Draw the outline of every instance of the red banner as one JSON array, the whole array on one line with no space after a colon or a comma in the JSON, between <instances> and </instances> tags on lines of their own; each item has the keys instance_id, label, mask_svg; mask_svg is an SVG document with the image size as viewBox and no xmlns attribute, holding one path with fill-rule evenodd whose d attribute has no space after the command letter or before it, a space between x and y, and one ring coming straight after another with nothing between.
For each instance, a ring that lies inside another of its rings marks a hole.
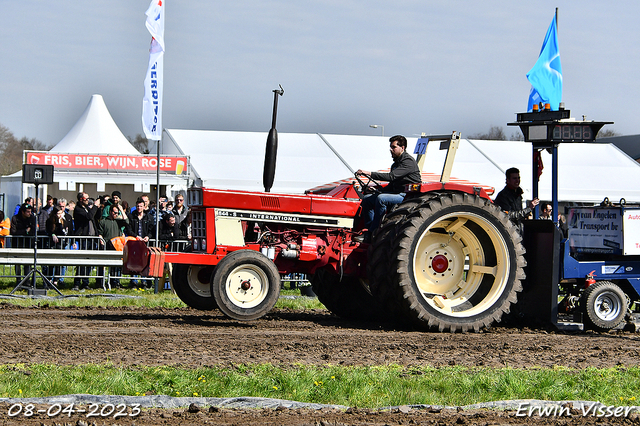
<instances>
[{"instance_id":1,"label":"red banner","mask_svg":"<svg viewBox=\"0 0 640 426\"><path fill-rule=\"evenodd\" d=\"M39 152L27 152L26 164L35 164L52 165L57 169L80 170L98 170L102 171L155 172L157 167L157 156L112 155L73 154L63 153ZM187 173L188 157L160 156L160 171L167 174L183 175Z\"/></svg>"}]
</instances>

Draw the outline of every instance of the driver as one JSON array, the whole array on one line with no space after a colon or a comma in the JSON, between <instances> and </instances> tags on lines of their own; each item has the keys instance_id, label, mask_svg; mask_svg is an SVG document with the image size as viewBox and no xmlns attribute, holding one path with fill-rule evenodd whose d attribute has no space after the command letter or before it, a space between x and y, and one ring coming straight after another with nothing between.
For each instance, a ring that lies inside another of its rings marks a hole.
<instances>
[{"instance_id":1,"label":"driver","mask_svg":"<svg viewBox=\"0 0 640 426\"><path fill-rule=\"evenodd\" d=\"M421 182L421 172L413 156L406 152L407 144L407 139L401 135L397 135L390 138L390 151L393 161L389 173L375 172L364 171L360 169L355 173L358 175L370 176L371 179L381 181L389 181L388 185L382 188L380 193L375 193L366 195L363 200L361 205L366 227L368 231L364 238L364 242L370 242L372 232L378 227L382 217L390 207L403 201L406 194L403 191L406 184Z\"/></svg>"}]
</instances>

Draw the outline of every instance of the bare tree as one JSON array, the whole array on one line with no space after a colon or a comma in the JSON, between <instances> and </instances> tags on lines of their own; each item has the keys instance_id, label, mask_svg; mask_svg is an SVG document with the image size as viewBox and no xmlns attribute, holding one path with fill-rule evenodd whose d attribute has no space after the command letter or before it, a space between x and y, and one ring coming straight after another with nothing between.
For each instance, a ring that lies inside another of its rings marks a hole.
<instances>
[{"instance_id":1,"label":"bare tree","mask_svg":"<svg viewBox=\"0 0 640 426\"><path fill-rule=\"evenodd\" d=\"M502 126L491 126L491 127L488 133L480 133L474 134L469 136L470 139L491 140L507 140L503 130Z\"/></svg>"},{"instance_id":2,"label":"bare tree","mask_svg":"<svg viewBox=\"0 0 640 426\"><path fill-rule=\"evenodd\" d=\"M126 137L129 141L134 147L137 150L142 154L149 154L149 152L148 139L141 134L137 134L133 140L132 141L131 137Z\"/></svg>"},{"instance_id":3,"label":"bare tree","mask_svg":"<svg viewBox=\"0 0 640 426\"><path fill-rule=\"evenodd\" d=\"M521 131L516 131L512 133L509 139L511 141L524 141L524 137Z\"/></svg>"},{"instance_id":4,"label":"bare tree","mask_svg":"<svg viewBox=\"0 0 640 426\"><path fill-rule=\"evenodd\" d=\"M597 138L603 138L610 137L623 136L612 129L607 129L605 130L600 130L597 135Z\"/></svg>"},{"instance_id":5,"label":"bare tree","mask_svg":"<svg viewBox=\"0 0 640 426\"><path fill-rule=\"evenodd\" d=\"M0 125L0 157L2 160L0 163L0 175L7 175L21 170L23 162L23 150L35 150L46 151L52 148L34 138L30 139L24 137L17 139L11 131L4 126Z\"/></svg>"}]
</instances>

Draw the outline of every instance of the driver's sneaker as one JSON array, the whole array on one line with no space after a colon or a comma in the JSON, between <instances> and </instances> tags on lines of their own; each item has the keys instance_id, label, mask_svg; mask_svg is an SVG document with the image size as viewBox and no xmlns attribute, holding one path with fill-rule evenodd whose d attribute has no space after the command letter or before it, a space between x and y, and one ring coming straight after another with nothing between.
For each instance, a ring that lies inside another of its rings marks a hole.
<instances>
[{"instance_id":1,"label":"driver's sneaker","mask_svg":"<svg viewBox=\"0 0 640 426\"><path fill-rule=\"evenodd\" d=\"M364 232L363 234L355 236L351 239L355 242L362 243L370 243L371 241L371 237L369 232Z\"/></svg>"}]
</instances>

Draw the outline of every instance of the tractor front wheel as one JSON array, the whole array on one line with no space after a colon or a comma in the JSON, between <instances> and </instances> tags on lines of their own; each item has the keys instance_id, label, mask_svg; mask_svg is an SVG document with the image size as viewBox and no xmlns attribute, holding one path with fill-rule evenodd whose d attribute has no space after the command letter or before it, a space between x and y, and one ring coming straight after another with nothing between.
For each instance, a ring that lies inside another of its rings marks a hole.
<instances>
[{"instance_id":1,"label":"tractor front wheel","mask_svg":"<svg viewBox=\"0 0 640 426\"><path fill-rule=\"evenodd\" d=\"M186 304L194 309L205 310L212 310L217 308L216 302L212 296L210 289L211 280L214 270L213 266L173 264L172 282L173 288L180 299Z\"/></svg>"},{"instance_id":2,"label":"tractor front wheel","mask_svg":"<svg viewBox=\"0 0 640 426\"><path fill-rule=\"evenodd\" d=\"M258 252L251 250L237 250L225 256L216 267L215 273L211 282L211 292L220 310L228 317L239 320L252 320L260 318L270 311L278 300L280 289L280 275L276 266L270 259Z\"/></svg>"}]
</instances>

